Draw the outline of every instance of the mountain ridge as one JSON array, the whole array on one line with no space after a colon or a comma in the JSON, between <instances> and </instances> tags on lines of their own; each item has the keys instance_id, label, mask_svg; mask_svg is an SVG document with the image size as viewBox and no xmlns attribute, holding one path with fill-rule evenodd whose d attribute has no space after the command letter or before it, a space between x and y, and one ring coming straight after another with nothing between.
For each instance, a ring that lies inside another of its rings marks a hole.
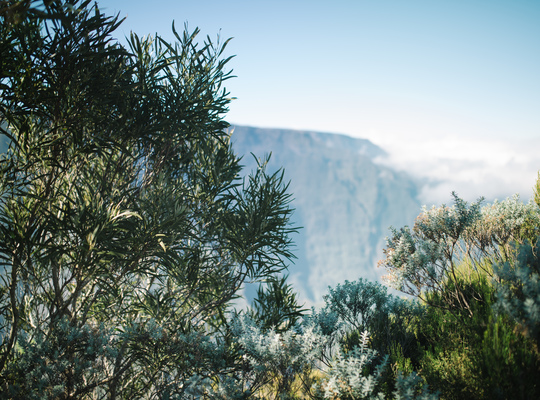
<instances>
[{"instance_id":1,"label":"mountain ridge","mask_svg":"<svg viewBox=\"0 0 540 400\"><path fill-rule=\"evenodd\" d=\"M328 286L333 286L346 280L354 280L361 277L377 281L384 271L378 270L375 265L381 257L390 226L410 225L420 210L418 183L404 172L397 171L376 162L377 158L386 156L386 152L366 139L360 139L338 134L321 132L234 126L231 138L233 149L241 157L247 173L255 167L255 161L249 154L259 157L272 153L268 166L271 172L283 167L286 181L290 181L289 189L293 196L292 206L295 210L292 220L295 225L304 227L293 239L296 243L295 253L298 258L289 268L289 276L300 297L311 304L320 304Z\"/></svg>"}]
</instances>

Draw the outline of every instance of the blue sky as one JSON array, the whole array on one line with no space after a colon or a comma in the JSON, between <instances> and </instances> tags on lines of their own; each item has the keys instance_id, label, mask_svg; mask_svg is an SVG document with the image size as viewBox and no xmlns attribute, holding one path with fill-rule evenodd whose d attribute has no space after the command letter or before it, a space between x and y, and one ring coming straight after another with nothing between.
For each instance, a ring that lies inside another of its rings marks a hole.
<instances>
[{"instance_id":1,"label":"blue sky","mask_svg":"<svg viewBox=\"0 0 540 400\"><path fill-rule=\"evenodd\" d=\"M233 124L326 131L367 138L387 149L392 156L384 162L431 180L423 195L428 203L447 199L451 190L456 190L472 200L481 195L500 198L518 192L528 199L540 162L540 107L540 1L499 0L401 0L265 1L163 0L145 1L109 0L100 2L101 9L128 17L118 32L120 37L132 30L141 35L157 33L172 40L170 27L173 19L180 30L187 21L189 28L200 27L203 36L233 38L228 47L228 55L236 55L230 64L237 78L228 82L227 87L236 98L226 119Z\"/></svg>"}]
</instances>

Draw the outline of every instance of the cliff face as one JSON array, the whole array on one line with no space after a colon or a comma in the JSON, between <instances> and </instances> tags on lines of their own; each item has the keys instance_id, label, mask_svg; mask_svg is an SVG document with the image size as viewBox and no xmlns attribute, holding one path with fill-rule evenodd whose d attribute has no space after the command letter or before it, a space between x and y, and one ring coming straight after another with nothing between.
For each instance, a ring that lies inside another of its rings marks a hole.
<instances>
[{"instance_id":1,"label":"cliff face","mask_svg":"<svg viewBox=\"0 0 540 400\"><path fill-rule=\"evenodd\" d=\"M251 153L260 158L271 152L269 167L271 171L283 166L286 180L291 180L289 189L294 199L292 205L296 210L293 217L294 224L303 228L293 238L296 244L295 253L298 258L289 268L290 279L301 298L309 303L320 303L329 286L333 286L346 280L354 280L360 277L375 280L385 273L375 266L381 257L390 226L412 225L421 208L417 196L417 184L407 175L375 163L374 159L385 154L383 150L367 140L350 138L344 135L236 126L232 136L233 148L238 155L242 155L246 172L252 170L255 164Z\"/></svg>"}]
</instances>

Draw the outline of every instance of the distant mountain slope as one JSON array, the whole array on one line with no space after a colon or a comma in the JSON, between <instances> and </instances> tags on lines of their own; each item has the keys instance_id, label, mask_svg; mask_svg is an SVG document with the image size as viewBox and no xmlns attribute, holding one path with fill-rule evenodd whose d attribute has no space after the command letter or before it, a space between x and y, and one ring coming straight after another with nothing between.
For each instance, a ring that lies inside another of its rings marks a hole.
<instances>
[{"instance_id":1,"label":"distant mountain slope","mask_svg":"<svg viewBox=\"0 0 540 400\"><path fill-rule=\"evenodd\" d=\"M233 148L238 155L244 155L243 162L249 172L255 164L250 152L260 158L271 152L270 170L284 167L286 179L291 181L290 190L294 197L293 206L296 210L293 218L296 224L304 228L293 238L296 244L295 253L298 258L289 268L290 278L300 296L311 303L320 303L329 285L333 286L346 280L354 280L359 278L378 279L384 272L376 268L376 264L381 255L390 226L399 227L412 224L420 209L416 183L407 175L375 163L374 159L385 154L384 150L366 140L334 134L236 126L232 136Z\"/></svg>"}]
</instances>

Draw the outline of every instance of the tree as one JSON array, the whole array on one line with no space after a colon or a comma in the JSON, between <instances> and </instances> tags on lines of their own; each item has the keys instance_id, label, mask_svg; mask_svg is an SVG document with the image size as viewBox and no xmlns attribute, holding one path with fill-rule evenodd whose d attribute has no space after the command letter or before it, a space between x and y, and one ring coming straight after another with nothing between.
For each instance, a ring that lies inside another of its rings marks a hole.
<instances>
[{"instance_id":1,"label":"tree","mask_svg":"<svg viewBox=\"0 0 540 400\"><path fill-rule=\"evenodd\" d=\"M497 296L497 307L502 313L507 315L519 324L528 337L535 341L537 347L540 349L540 236L534 245L524 244L520 246L516 261L512 263L507 262L502 265L497 265L495 270L500 282L497 286L498 291Z\"/></svg>"},{"instance_id":2,"label":"tree","mask_svg":"<svg viewBox=\"0 0 540 400\"><path fill-rule=\"evenodd\" d=\"M327 307L338 315L344 323L356 330L362 332L369 329L376 324L376 320L380 315L388 313L392 295L387 294L387 288L376 282L365 281L361 278L357 281L350 282L346 280L343 284L339 284L334 288L329 287L329 294L324 296Z\"/></svg>"},{"instance_id":3,"label":"tree","mask_svg":"<svg viewBox=\"0 0 540 400\"><path fill-rule=\"evenodd\" d=\"M197 44L197 30L180 34L172 27L177 43L131 35L128 49L111 38L121 20L105 15L89 1L51 1L36 2L7 2L0 15L0 133L9 143L8 151L0 157L0 385L6 397L74 399L92 395L97 398L172 397L188 393L198 381L211 378L236 366L223 332L226 309L244 282L268 279L286 268L293 229L288 225L290 196L281 173L267 174L264 161L259 161L257 170L243 180L238 177L242 167L230 146L224 115L231 99L222 84L232 76L223 53L227 42Z\"/></svg>"},{"instance_id":4,"label":"tree","mask_svg":"<svg viewBox=\"0 0 540 400\"><path fill-rule=\"evenodd\" d=\"M390 271L390 280L396 288L418 297L426 304L425 313L415 328L420 332L421 342L416 357L424 379L446 399L538 398L537 378L540 364L538 353L538 234L540 219L538 204L521 202L518 196L483 206L480 200L470 205L454 195L454 205L424 209L417 219L412 230L407 227L394 231L385 251L386 258L380 263Z\"/></svg>"},{"instance_id":5,"label":"tree","mask_svg":"<svg viewBox=\"0 0 540 400\"><path fill-rule=\"evenodd\" d=\"M419 376L411 371L398 371L389 380L390 366L390 357L370 347L370 334L366 331L360 333L358 343L345 350L335 344L343 343L348 332L340 328L342 324L338 322L342 317L327 306L322 309L305 316L289 329L279 331L265 326L266 320L258 320L247 314L239 314L232 322L232 328L245 367L219 381L214 390L218 399L241 398L288 399L307 398L317 400L328 399L438 399L438 394L430 392ZM344 301L344 296L337 296L333 301ZM348 301L345 307L352 306L353 301Z\"/></svg>"},{"instance_id":6,"label":"tree","mask_svg":"<svg viewBox=\"0 0 540 400\"><path fill-rule=\"evenodd\" d=\"M297 300L293 287L287 283L288 276L286 276L277 277L270 280L264 285L260 285L257 291L257 295L254 300L252 306L249 310L249 314L260 323L263 329L273 329L278 333L290 330L308 309L302 309Z\"/></svg>"},{"instance_id":7,"label":"tree","mask_svg":"<svg viewBox=\"0 0 540 400\"><path fill-rule=\"evenodd\" d=\"M368 348L369 335L367 331L362 334L359 345L346 353L338 352L333 363L322 380L319 388L320 398L331 399L371 399L383 400L387 397L383 391L384 373L388 366L388 356L384 356L381 360L376 350ZM395 389L390 393L391 398L399 400L439 400L439 394L431 392L416 373L404 374L399 371L395 383Z\"/></svg>"},{"instance_id":8,"label":"tree","mask_svg":"<svg viewBox=\"0 0 540 400\"><path fill-rule=\"evenodd\" d=\"M495 277L491 268L494 263L503 263L511 259L515 254L515 244L530 241L537 235L540 224L540 216L536 205L532 203L524 204L515 196L506 200L481 207L482 198L470 205L453 193L455 205L425 208L417 218L412 230L406 226L398 230L392 228L392 237L387 240L387 248L383 250L386 258L378 263L388 270L389 274L386 278L389 284L399 290L428 302L427 292L445 296L444 303L448 309L465 309L472 315L471 301L483 301L480 292L476 291L472 282L479 276Z\"/></svg>"},{"instance_id":9,"label":"tree","mask_svg":"<svg viewBox=\"0 0 540 400\"><path fill-rule=\"evenodd\" d=\"M424 308L414 299L403 299L388 293L386 287L377 282L371 282L362 278L352 282L346 281L333 288L329 286L329 294L324 296L325 304L325 314L334 313L341 324L340 350L347 352L361 346L365 333L369 331L369 341L370 351L374 351L379 356L373 356L377 362L385 364L390 367L379 381L388 394L392 393L398 380L399 374L412 372L413 367L419 367L418 360L418 343L421 339L415 329L418 324L418 320L425 316Z\"/></svg>"}]
</instances>

